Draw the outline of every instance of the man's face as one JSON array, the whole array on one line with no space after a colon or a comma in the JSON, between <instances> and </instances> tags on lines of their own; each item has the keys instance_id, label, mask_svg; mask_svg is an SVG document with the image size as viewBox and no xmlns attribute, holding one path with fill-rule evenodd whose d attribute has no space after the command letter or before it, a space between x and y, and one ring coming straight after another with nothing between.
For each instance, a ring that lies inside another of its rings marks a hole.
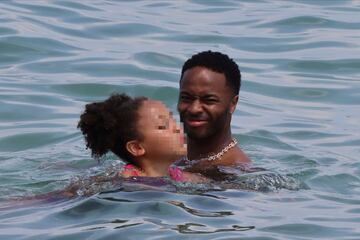
<instances>
[{"instance_id":1,"label":"man's face","mask_svg":"<svg viewBox=\"0 0 360 240\"><path fill-rule=\"evenodd\" d=\"M178 103L178 109L182 123L183 121L185 131L190 139L207 139L205 138L220 136L230 129L231 114L233 113L236 107L238 96L233 94L230 88L226 83L226 78L224 74L215 72L204 67L194 67L185 71L180 82L180 91Z\"/></svg>"}]
</instances>

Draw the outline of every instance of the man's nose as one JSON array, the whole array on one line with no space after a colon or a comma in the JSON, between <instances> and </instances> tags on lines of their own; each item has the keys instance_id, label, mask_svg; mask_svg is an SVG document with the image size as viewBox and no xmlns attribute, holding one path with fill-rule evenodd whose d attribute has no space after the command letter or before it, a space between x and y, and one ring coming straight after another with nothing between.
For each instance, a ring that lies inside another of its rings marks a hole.
<instances>
[{"instance_id":1,"label":"man's nose","mask_svg":"<svg viewBox=\"0 0 360 240\"><path fill-rule=\"evenodd\" d=\"M199 100L197 99L193 101L189 107L188 110L190 113L195 114L201 112L203 110L202 107L202 106Z\"/></svg>"}]
</instances>

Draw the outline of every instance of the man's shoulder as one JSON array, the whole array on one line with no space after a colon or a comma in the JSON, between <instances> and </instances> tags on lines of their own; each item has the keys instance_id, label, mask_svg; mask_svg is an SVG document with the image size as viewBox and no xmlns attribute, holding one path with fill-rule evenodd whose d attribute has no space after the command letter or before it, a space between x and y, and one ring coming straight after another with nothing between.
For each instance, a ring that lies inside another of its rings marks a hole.
<instances>
[{"instance_id":1,"label":"man's shoulder","mask_svg":"<svg viewBox=\"0 0 360 240\"><path fill-rule=\"evenodd\" d=\"M230 152L228 156L229 162L233 162L235 164L247 164L251 163L251 159L238 147L234 148L234 151Z\"/></svg>"}]
</instances>

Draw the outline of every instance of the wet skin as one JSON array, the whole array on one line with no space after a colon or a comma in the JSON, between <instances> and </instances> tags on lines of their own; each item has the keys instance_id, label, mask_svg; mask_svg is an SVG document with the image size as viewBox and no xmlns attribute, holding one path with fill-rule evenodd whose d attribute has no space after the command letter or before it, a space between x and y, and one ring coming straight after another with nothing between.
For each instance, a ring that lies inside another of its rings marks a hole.
<instances>
[{"instance_id":1,"label":"wet skin","mask_svg":"<svg viewBox=\"0 0 360 240\"><path fill-rule=\"evenodd\" d=\"M230 133L230 128L231 114L235 109L237 101L237 96L233 96L230 89L226 84L226 80L224 74L218 73L202 67L195 67L186 71L183 76L180 83L180 92L178 106L178 110L180 114L181 121L184 123L185 130L190 139L204 139L212 137L216 134L218 136L225 133Z\"/></svg>"},{"instance_id":2,"label":"wet skin","mask_svg":"<svg viewBox=\"0 0 360 240\"><path fill-rule=\"evenodd\" d=\"M161 102L153 100L147 100L143 102L138 111L138 120L136 124L140 138L126 142L126 147L128 151L133 157L133 161L136 166L137 176L156 177L166 176L168 173L168 169L173 162L186 155L186 148L185 139L182 128L177 124L170 111ZM127 177L133 174L131 170L129 174L125 171L120 173L123 177Z\"/></svg>"},{"instance_id":3,"label":"wet skin","mask_svg":"<svg viewBox=\"0 0 360 240\"><path fill-rule=\"evenodd\" d=\"M235 95L227 84L225 75L211 70L204 67L194 67L185 71L180 82L180 91L178 103L178 109L181 121L184 123L184 129L188 138L188 156L189 160L198 159L211 153L215 153L219 151L225 146L230 143L232 138L230 125L232 113L235 111L239 95ZM215 161L215 164L223 164L239 162L251 162L240 149L237 147L232 149L219 161Z\"/></svg>"},{"instance_id":4,"label":"wet skin","mask_svg":"<svg viewBox=\"0 0 360 240\"><path fill-rule=\"evenodd\" d=\"M180 125L175 122L177 121L173 118L172 114L164 104L158 101L152 100L148 100L143 103L139 110L139 119L137 126L142 136L141 143L145 150L145 153L148 158L159 160L159 159L168 160L172 162L176 160L180 157L186 155L186 150L185 137L182 129Z\"/></svg>"}]
</instances>

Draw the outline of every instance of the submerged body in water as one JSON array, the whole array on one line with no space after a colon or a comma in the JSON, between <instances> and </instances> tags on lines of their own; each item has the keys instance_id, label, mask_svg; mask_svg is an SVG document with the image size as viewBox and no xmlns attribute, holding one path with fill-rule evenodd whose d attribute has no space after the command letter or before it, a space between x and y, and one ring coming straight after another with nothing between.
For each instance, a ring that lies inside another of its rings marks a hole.
<instances>
[{"instance_id":1,"label":"submerged body in water","mask_svg":"<svg viewBox=\"0 0 360 240\"><path fill-rule=\"evenodd\" d=\"M176 181L169 177L152 177L134 176L125 178L118 175L119 167L112 167L100 175L75 177L67 187L63 189L43 194L31 196L14 198L9 201L5 204L5 208L30 205L35 204L43 204L67 200L77 198L89 197L96 194L108 192L126 191L127 192L148 190L159 191L174 192L190 194L195 194L213 191L225 191L229 189L236 189L246 191L273 192L283 189L292 190L298 190L302 188L307 188L302 183L293 177L288 175L284 175L257 167L245 167L240 165L236 167L215 166L204 170L202 174L207 177L208 181L195 183L197 182Z\"/></svg>"}]
</instances>

